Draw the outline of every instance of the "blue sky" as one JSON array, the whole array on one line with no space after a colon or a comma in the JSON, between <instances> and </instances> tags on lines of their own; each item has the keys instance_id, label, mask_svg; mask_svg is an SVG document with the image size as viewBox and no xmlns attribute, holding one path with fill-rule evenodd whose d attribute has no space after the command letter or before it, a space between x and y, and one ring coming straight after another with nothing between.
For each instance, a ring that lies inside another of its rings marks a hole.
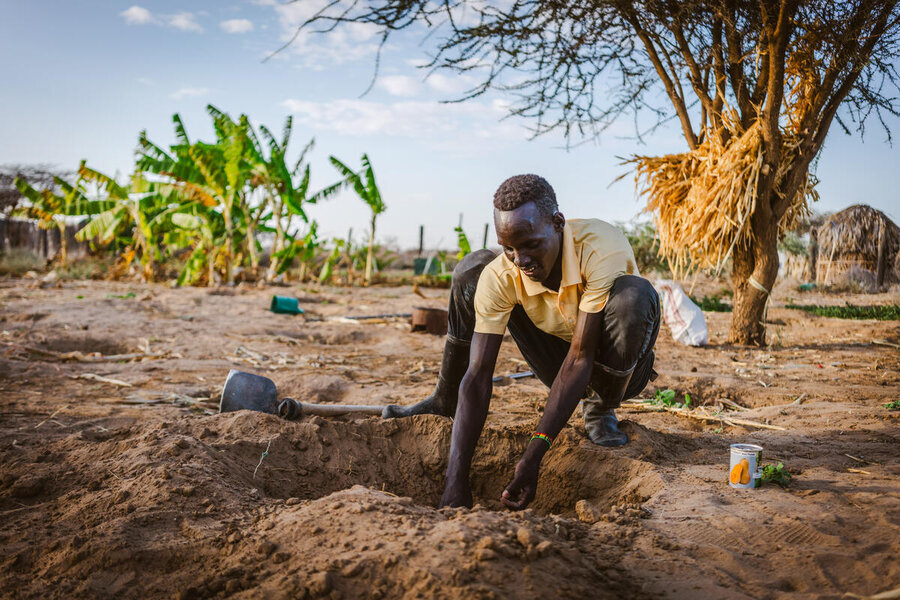
<instances>
[{"instance_id":1,"label":"blue sky","mask_svg":"<svg viewBox=\"0 0 900 600\"><path fill-rule=\"evenodd\" d=\"M427 246L453 246L459 213L469 237L480 244L484 223L491 222L491 196L501 181L512 174L532 172L545 176L556 189L561 208L568 217L596 217L611 221L629 221L642 210L631 177L609 186L625 169L617 157L633 154L661 154L683 150L684 144L675 128L664 129L641 144L629 138L629 125L617 126L599 140L566 151L560 138L528 139L527 121L503 119L505 98L490 95L462 104L440 104L466 89L467 81L448 73L427 78L418 66L426 56L421 34L404 34L392 40L383 53L380 77L371 92L360 98L372 78L376 41L372 31L359 26L328 37L305 37L270 61L262 62L322 0L308 0L281 6L275 0L211 1L84 0L78 1L0 0L0 55L4 56L0 97L0 163L51 163L73 170L82 158L98 170L125 175L130 171L138 132L146 128L151 139L164 146L173 141L171 115L180 112L192 138L212 137L205 106L210 103L234 115L242 113L278 132L288 114L295 118L293 145L296 152L313 136L317 143L311 160L314 188L325 186L338 178L326 158L332 154L353 165L364 151L370 156L388 209L378 221L378 237L409 246L416 244L419 224L425 225ZM818 165L820 211L835 211L855 203L869 203L900 222L900 152L872 122L864 142L833 127ZM368 223L368 209L349 193L311 210L325 236L344 236L351 226L360 238ZM900 119L889 122L900 135Z\"/></svg>"}]
</instances>

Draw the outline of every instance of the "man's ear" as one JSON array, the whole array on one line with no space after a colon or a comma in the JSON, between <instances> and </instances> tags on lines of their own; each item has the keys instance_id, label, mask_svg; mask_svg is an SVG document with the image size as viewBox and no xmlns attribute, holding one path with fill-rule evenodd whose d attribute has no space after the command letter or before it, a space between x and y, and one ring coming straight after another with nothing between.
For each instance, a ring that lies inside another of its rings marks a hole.
<instances>
[{"instance_id":1,"label":"man's ear","mask_svg":"<svg viewBox=\"0 0 900 600\"><path fill-rule=\"evenodd\" d=\"M564 216L561 212L557 211L551 218L556 232L562 232L564 228L566 220Z\"/></svg>"}]
</instances>

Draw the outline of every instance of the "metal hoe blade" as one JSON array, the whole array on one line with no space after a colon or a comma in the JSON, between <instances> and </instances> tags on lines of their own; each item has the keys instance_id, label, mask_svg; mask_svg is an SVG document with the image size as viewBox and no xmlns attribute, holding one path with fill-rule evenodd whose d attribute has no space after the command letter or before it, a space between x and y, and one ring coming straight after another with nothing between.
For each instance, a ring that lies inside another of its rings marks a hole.
<instances>
[{"instance_id":1,"label":"metal hoe blade","mask_svg":"<svg viewBox=\"0 0 900 600\"><path fill-rule=\"evenodd\" d=\"M220 403L220 413L242 410L250 410L273 414L278 414L278 403L276 386L270 378L231 369L224 385Z\"/></svg>"}]
</instances>

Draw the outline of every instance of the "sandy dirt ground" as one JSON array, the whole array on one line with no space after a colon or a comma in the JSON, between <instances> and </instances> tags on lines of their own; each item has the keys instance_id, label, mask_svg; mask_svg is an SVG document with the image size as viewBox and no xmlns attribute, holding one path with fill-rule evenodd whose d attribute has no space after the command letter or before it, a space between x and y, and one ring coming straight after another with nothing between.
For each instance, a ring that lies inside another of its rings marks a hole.
<instances>
[{"instance_id":1,"label":"sandy dirt ground","mask_svg":"<svg viewBox=\"0 0 900 600\"><path fill-rule=\"evenodd\" d=\"M713 412L726 399L743 408L728 416L783 427L784 431L735 426L631 406L619 412L631 442L620 449L600 449L585 439L579 410L544 461L536 502L521 514L503 509L498 499L541 413L548 391L534 378L495 384L491 412L474 461L475 508L438 510L452 421L431 415L402 420L306 417L294 423L251 411L216 414L221 385L232 367L265 375L276 381L281 395L322 403L412 403L429 393L439 366L443 338L411 331L404 321L369 323L318 321L267 312L272 293L298 296L310 317L406 312L416 305L444 306L447 290L425 290L432 298L421 300L409 287L172 289L165 286L102 282L53 283L14 279L0 283L0 596L10 598L841 598L850 593L865 596L900 587L900 415L881 406L900 397L900 330L896 321L849 321L818 317L783 307L787 303L897 303L897 295L826 296L779 289L768 312L771 347L759 349L725 345L729 314L707 313L711 344L700 349L677 345L664 326L657 347L659 377L641 396L671 387ZM793 485L736 491L727 485L729 444L760 443L765 462L782 461L794 475ZM513 342L505 341L497 367L500 374L526 370ZM98 355L148 355L103 362Z\"/></svg>"}]
</instances>

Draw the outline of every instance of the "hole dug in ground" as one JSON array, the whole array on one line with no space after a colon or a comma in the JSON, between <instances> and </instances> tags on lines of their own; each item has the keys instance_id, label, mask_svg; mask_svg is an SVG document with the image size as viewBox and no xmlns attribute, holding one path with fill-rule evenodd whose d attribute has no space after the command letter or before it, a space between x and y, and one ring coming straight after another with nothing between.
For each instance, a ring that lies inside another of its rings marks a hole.
<instances>
[{"instance_id":1,"label":"hole dug in ground","mask_svg":"<svg viewBox=\"0 0 900 600\"><path fill-rule=\"evenodd\" d=\"M0 528L7 563L17 565L4 583L24 598L42 598L49 584L66 597L227 597L244 590L260 590L260 597L337 597L356 598L430 597L441 598L541 597L550 588L564 597L641 598L639 584L626 577L616 544L596 545L586 524L571 520L577 500L586 499L600 510L644 499L663 487L653 464L618 451L598 451L569 429L546 460L534 510L515 513L502 509L498 499L528 438L528 430L488 428L482 435L473 470L473 493L482 510L434 510L442 490L452 422L435 416L398 420L330 421L314 417L292 424L268 415L245 411L205 417L145 420L124 418L76 422L53 438L13 451L22 464L0 470L0 508L10 520ZM635 427L633 456L646 456L642 435L659 444L671 441ZM18 510L23 503L46 510ZM41 578L15 575L40 571ZM21 531L34 532L25 541Z\"/></svg>"},{"instance_id":2,"label":"hole dug in ground","mask_svg":"<svg viewBox=\"0 0 900 600\"><path fill-rule=\"evenodd\" d=\"M370 419L352 422L330 421L314 417L291 425L270 416L243 412L212 417L202 437L215 451L221 479L230 480L235 489L256 488L260 493L273 498L311 500L358 485L412 498L415 503L435 507L442 494L452 422L439 417L421 417L392 421ZM548 454L542 467L537 497L531 508L538 514L574 515L576 501L584 499L604 512L619 504L643 502L662 488L662 481L651 463L592 446L570 429L556 441L554 451ZM493 511L501 509L500 494L511 479L529 437L525 429L487 429L481 434L471 476L474 501ZM268 453L260 464L260 456L268 445Z\"/></svg>"},{"instance_id":3,"label":"hole dug in ground","mask_svg":"<svg viewBox=\"0 0 900 600\"><path fill-rule=\"evenodd\" d=\"M98 353L106 355L127 354L137 350L126 344L113 339L84 335L66 335L46 339L40 345L43 349L55 352L68 353L66 352Z\"/></svg>"}]
</instances>

